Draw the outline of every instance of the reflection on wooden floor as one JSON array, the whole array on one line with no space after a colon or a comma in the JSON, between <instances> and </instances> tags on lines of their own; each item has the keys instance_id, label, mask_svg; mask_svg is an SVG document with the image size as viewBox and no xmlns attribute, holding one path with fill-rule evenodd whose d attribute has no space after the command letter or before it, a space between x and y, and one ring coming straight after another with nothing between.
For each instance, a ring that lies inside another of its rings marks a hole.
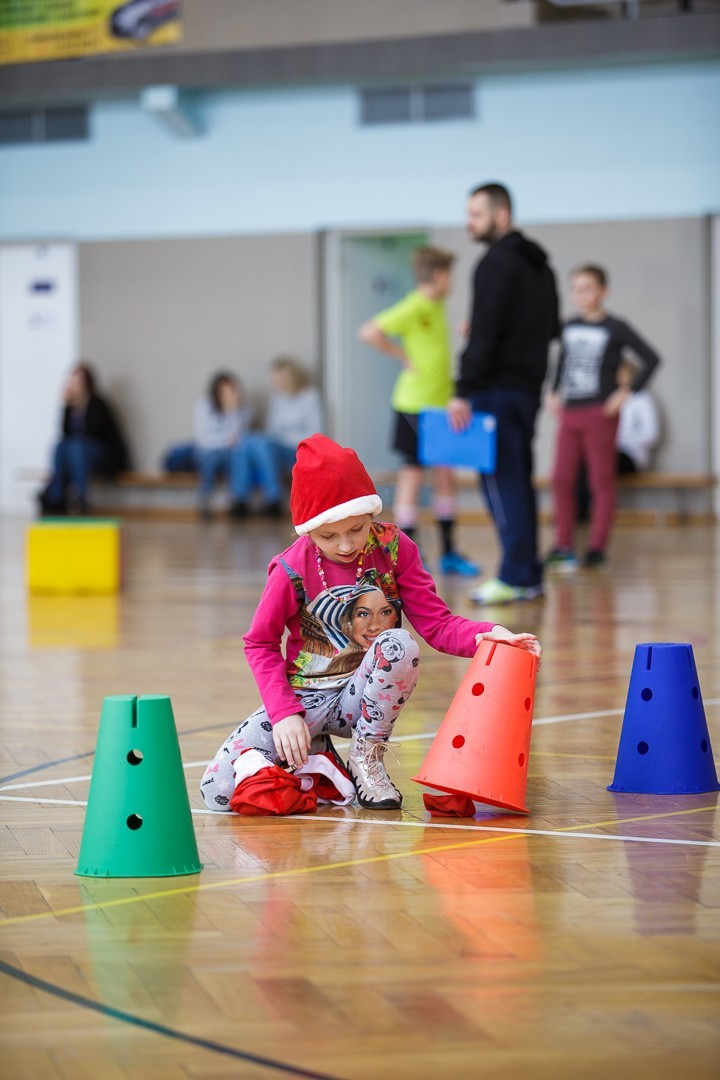
<instances>
[{"instance_id":1,"label":"reflection on wooden floor","mask_svg":"<svg viewBox=\"0 0 720 1080\"><path fill-rule=\"evenodd\" d=\"M719 532L709 527L617 530L611 571L550 579L545 602L497 613L515 629L535 629L546 650L538 685L528 787L529 818L491 811L470 821L429 820L414 775L467 664L423 648L421 686L401 717L391 772L406 796L402 814L326 809L314 819L252 820L204 813L197 789L203 766L227 731L256 704L256 689L242 657L241 639L271 556L291 538L287 525L128 524L126 593L116 602L43 604L24 596L21 521L7 520L0 529L0 660L1 772L0 982L3 1002L0 1077L15 1080L175 1080L298 1076L358 1080L693 1077L702 1080L720 1077L720 844L716 795L650 796L610 794L619 730L636 642L685 641L693 644L716 761L720 764ZM170 694L184 757L203 869L199 876L140 880L74 877L101 705L106 694ZM475 526L464 531L463 548L492 568L496 550L489 530ZM438 583L455 610L466 613L465 584Z\"/></svg>"}]
</instances>

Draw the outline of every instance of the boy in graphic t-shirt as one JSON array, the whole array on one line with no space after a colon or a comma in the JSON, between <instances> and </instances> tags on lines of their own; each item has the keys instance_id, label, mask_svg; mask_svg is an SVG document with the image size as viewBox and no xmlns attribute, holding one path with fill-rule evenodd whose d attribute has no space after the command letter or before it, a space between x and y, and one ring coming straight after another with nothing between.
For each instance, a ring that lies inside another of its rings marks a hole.
<instances>
[{"instance_id":1,"label":"boy in graphic t-shirt","mask_svg":"<svg viewBox=\"0 0 720 1080\"><path fill-rule=\"evenodd\" d=\"M417 286L404 299L378 314L360 328L358 335L361 341L399 362L402 369L394 385L392 404L395 414L395 429L393 447L405 460L398 473L393 512L395 523L414 540L417 530L419 497L423 478L423 468L418 459L418 414L427 408L445 408L453 394L451 342L444 301L450 289L454 255L436 247L419 247L412 254L412 267ZM438 467L433 470L433 509L440 530L442 550L440 573L467 576L478 575L480 568L460 555L453 546L456 505L454 477L451 468Z\"/></svg>"},{"instance_id":2,"label":"boy in graphic t-shirt","mask_svg":"<svg viewBox=\"0 0 720 1080\"><path fill-rule=\"evenodd\" d=\"M564 325L561 338L561 351L552 391L545 399L549 409L560 421L556 444L552 481L555 522L555 545L547 560L549 566L569 571L579 564L573 546L573 535L577 517L577 481L582 462L586 465L592 502L588 547L583 561L586 568L603 565L613 520L616 500L616 437L620 408L630 394L643 388L659 363L659 356L628 324L608 314L603 306L609 286L605 269L594 265L583 265L570 274L574 302L579 314ZM618 372L628 348L639 365L632 385L618 385Z\"/></svg>"}]
</instances>

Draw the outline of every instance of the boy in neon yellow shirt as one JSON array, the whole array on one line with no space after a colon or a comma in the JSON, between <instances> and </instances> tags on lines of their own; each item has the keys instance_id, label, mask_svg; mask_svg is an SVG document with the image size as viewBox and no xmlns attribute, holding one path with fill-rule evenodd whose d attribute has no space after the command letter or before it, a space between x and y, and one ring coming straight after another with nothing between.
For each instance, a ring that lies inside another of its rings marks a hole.
<instances>
[{"instance_id":1,"label":"boy in neon yellow shirt","mask_svg":"<svg viewBox=\"0 0 720 1080\"><path fill-rule=\"evenodd\" d=\"M418 459L418 414L428 408L445 408L453 395L452 358L449 329L444 301L450 289L454 255L436 247L419 247L412 254L412 267L417 287L402 300L375 316L361 327L358 333L360 340L400 363L402 369L394 385L392 403L396 416L393 448L405 458L398 474L393 511L396 524L414 540L417 529L419 497L423 479L423 468ZM440 529L443 554L440 560L440 572L474 577L481 569L458 554L454 547L456 504L454 479L451 468L437 467L433 471L433 509Z\"/></svg>"}]
</instances>

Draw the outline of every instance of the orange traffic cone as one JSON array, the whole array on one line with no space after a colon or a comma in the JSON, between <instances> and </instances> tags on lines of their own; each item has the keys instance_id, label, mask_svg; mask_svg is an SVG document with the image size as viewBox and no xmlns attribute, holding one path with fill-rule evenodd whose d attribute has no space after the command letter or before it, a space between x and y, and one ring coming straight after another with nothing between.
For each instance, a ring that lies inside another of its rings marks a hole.
<instances>
[{"instance_id":1,"label":"orange traffic cone","mask_svg":"<svg viewBox=\"0 0 720 1080\"><path fill-rule=\"evenodd\" d=\"M525 799L537 660L532 654L501 642L481 641L438 732L414 781L451 794L467 795L474 800L526 814Z\"/></svg>"}]
</instances>

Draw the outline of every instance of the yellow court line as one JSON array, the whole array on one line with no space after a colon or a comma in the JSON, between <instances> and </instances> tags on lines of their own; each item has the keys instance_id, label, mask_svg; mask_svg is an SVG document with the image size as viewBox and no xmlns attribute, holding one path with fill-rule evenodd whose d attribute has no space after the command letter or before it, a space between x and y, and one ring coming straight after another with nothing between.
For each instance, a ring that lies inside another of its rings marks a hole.
<instances>
[{"instance_id":1,"label":"yellow court line","mask_svg":"<svg viewBox=\"0 0 720 1080\"><path fill-rule=\"evenodd\" d=\"M234 885L267 881L384 862L421 855L457 850L485 844L510 841L523 836L533 836L520 828L511 835L494 836L409 851L398 852L326 864L275 871L215 882L190 885L184 887L147 893L63 909L13 917L0 920L0 929L6 926L52 918L59 918L88 911L97 910L180 895L230 887ZM582 824L559 828L557 832L570 832L580 830L590 830L608 826L616 826L671 817L688 815L717 809L715 805L676 811L670 811L624 819ZM96 878L93 880L131 880L127 879Z\"/></svg>"}]
</instances>

